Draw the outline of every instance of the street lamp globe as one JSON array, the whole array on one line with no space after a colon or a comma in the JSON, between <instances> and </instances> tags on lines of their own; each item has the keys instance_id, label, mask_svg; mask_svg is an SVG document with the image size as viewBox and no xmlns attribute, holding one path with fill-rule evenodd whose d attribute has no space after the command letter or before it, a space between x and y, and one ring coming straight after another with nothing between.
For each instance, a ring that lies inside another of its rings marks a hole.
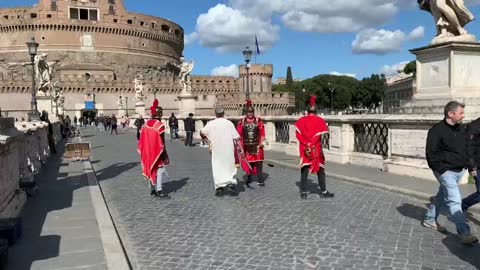
<instances>
[{"instance_id":1,"label":"street lamp globe","mask_svg":"<svg viewBox=\"0 0 480 270\"><path fill-rule=\"evenodd\" d=\"M246 47L246 48L243 52L244 59L247 65L248 65L251 59L253 51L252 53L252 50L249 49L249 47Z\"/></svg>"},{"instance_id":2,"label":"street lamp globe","mask_svg":"<svg viewBox=\"0 0 480 270\"><path fill-rule=\"evenodd\" d=\"M31 57L33 57L37 55L37 50L39 46L40 45L36 42L34 37L32 37L30 41L25 44L27 44L29 53Z\"/></svg>"}]
</instances>

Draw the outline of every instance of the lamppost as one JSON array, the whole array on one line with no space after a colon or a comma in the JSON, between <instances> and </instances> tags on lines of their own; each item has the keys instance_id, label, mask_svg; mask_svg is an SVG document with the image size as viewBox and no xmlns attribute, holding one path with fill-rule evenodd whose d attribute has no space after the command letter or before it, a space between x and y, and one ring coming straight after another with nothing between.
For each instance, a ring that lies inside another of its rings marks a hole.
<instances>
[{"instance_id":1,"label":"lamppost","mask_svg":"<svg viewBox=\"0 0 480 270\"><path fill-rule=\"evenodd\" d=\"M331 94L331 102L330 106L331 110L331 114L333 111L333 97L334 87L332 87L330 82L328 82L328 86Z\"/></svg>"},{"instance_id":2,"label":"lamppost","mask_svg":"<svg viewBox=\"0 0 480 270\"><path fill-rule=\"evenodd\" d=\"M126 110L126 117L128 117L128 98L129 97L125 96Z\"/></svg>"},{"instance_id":3,"label":"lamppost","mask_svg":"<svg viewBox=\"0 0 480 270\"><path fill-rule=\"evenodd\" d=\"M246 95L246 99L249 100L250 98L249 80L249 63L251 59L252 53L252 51L248 48L250 47L246 47L246 48L243 52L244 59L246 63L247 79Z\"/></svg>"},{"instance_id":4,"label":"lamppost","mask_svg":"<svg viewBox=\"0 0 480 270\"><path fill-rule=\"evenodd\" d=\"M35 42L35 40L33 36L32 39L28 42L26 44L28 48L29 55L31 56L32 72L32 87L31 92L32 96L31 101L31 109L29 113L28 114L28 121L39 121L40 119L40 115L37 108L36 92L35 79L35 68L34 63L35 57L37 54L37 50L39 46L39 44Z\"/></svg>"}]
</instances>

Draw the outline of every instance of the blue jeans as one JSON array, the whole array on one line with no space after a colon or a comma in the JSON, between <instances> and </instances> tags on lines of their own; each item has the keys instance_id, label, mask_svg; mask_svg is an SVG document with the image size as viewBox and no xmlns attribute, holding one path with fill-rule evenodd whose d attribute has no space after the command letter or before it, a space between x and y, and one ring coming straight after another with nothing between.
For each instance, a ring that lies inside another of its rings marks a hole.
<instances>
[{"instance_id":1,"label":"blue jeans","mask_svg":"<svg viewBox=\"0 0 480 270\"><path fill-rule=\"evenodd\" d=\"M463 210L467 210L470 207L480 202L480 180L478 177L480 171L477 170L477 177L474 177L475 182L477 191L474 193L473 193L464 199L462 201L462 208Z\"/></svg>"},{"instance_id":2,"label":"blue jeans","mask_svg":"<svg viewBox=\"0 0 480 270\"><path fill-rule=\"evenodd\" d=\"M461 206L461 196L458 185L465 171L459 172L448 171L441 175L435 171L434 174L440 184L440 186L436 198L435 205L432 205L428 210L425 218L425 222L432 223L436 222L443 207L447 208L453 222L456 226L458 235L465 235L470 234L470 228L465 219Z\"/></svg>"},{"instance_id":3,"label":"blue jeans","mask_svg":"<svg viewBox=\"0 0 480 270\"><path fill-rule=\"evenodd\" d=\"M179 137L178 133L178 129L176 128L172 128L171 126L170 131L171 135L171 139L178 139Z\"/></svg>"}]
</instances>

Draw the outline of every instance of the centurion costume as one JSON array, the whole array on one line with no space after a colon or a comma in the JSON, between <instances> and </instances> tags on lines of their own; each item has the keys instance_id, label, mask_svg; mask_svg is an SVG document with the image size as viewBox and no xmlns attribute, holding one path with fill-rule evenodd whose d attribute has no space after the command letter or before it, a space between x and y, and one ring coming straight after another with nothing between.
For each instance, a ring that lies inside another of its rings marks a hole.
<instances>
[{"instance_id":1,"label":"centurion costume","mask_svg":"<svg viewBox=\"0 0 480 270\"><path fill-rule=\"evenodd\" d=\"M315 103L316 97L312 96L307 107L307 115L299 119L296 123L296 135L299 145L300 162L301 172L301 180L300 184L301 198L306 199L307 197L308 173L317 174L320 188L320 196L326 198L334 197L334 195L326 190L324 165L325 167L325 160L321 144L321 136L329 132L326 122L320 117L316 115L317 108Z\"/></svg>"},{"instance_id":2,"label":"centurion costume","mask_svg":"<svg viewBox=\"0 0 480 270\"><path fill-rule=\"evenodd\" d=\"M138 151L140 155L142 167L142 172L145 178L149 180L151 188L151 194L161 198L169 198L169 196L162 192L162 184L161 182L162 176L165 172L165 166L169 164L168 156L165 147L165 138L164 140L165 125L160 121L162 107L158 107L158 100L155 99L151 108L152 119L148 120L143 126L140 131L140 136L138 144Z\"/></svg>"},{"instance_id":3,"label":"centurion costume","mask_svg":"<svg viewBox=\"0 0 480 270\"><path fill-rule=\"evenodd\" d=\"M244 154L244 158L239 158L243 169L246 173L248 177L247 186L252 182L252 175L257 175L257 181L260 186L264 186L264 180L262 176L262 167L264 159L264 150L263 150L265 138L265 128L262 120L254 115L254 109L250 100L246 100L246 109L247 115L237 123L237 130L240 136L240 145L242 148Z\"/></svg>"}]
</instances>

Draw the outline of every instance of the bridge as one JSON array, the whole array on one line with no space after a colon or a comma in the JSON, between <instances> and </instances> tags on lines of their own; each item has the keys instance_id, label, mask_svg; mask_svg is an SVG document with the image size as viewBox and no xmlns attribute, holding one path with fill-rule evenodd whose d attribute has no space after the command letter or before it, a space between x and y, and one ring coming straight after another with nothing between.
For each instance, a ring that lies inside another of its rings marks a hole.
<instances>
[{"instance_id":1,"label":"bridge","mask_svg":"<svg viewBox=\"0 0 480 270\"><path fill-rule=\"evenodd\" d=\"M251 189L245 187L243 173L239 170L239 196L215 197L208 149L200 147L185 147L181 141L167 141L167 149L172 164L167 168L170 178L163 188L173 197L168 201L149 196L149 188L142 176L136 146L135 130L125 130L116 135L98 131L92 127L81 128L81 140L91 143L92 153L90 161L78 162L66 160L63 155L65 141L59 140L58 153L49 158L35 176L39 191L28 199L22 212L23 234L9 249L9 261L6 269L239 269L449 269L480 269L480 246L463 246L456 235L454 225L443 215L440 221L447 226L448 233L442 234L420 226L426 207L427 198L436 191L438 185L434 181L382 172L378 169L354 164L327 163L327 188L336 194L335 199L321 199L314 194L316 179L312 179L311 194L306 201L300 199L298 188L300 176L297 157L272 149L267 151L264 172L267 178L265 187L253 185ZM480 219L475 213L468 215L473 232L479 232ZM473 191L473 185L462 185L463 196Z\"/></svg>"}]
</instances>

